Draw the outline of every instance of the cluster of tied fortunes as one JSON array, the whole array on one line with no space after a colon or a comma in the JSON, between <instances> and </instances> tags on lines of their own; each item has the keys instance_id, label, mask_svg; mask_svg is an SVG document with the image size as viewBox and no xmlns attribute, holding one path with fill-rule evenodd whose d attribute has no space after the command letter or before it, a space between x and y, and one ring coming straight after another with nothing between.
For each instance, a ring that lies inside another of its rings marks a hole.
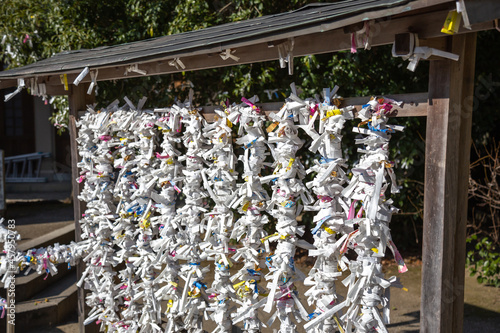
<instances>
[{"instance_id":1,"label":"cluster of tied fortunes","mask_svg":"<svg viewBox=\"0 0 500 333\"><path fill-rule=\"evenodd\" d=\"M387 332L385 326L389 321L389 286L402 287L396 277L385 278L380 265L387 247L392 251L402 273L407 269L391 238L389 223L396 209L385 193L398 191L388 147L392 132L403 130L401 126L387 124L389 117L401 103L385 98L373 98L355 114L362 121L350 130L357 133L358 160L349 172L343 155L342 138L346 121L354 118L355 107L341 108L334 90L324 89L323 98L301 99L293 92L278 112L265 115L256 105L257 97L217 109L212 123L207 122L189 100L165 109L143 110L144 98L136 106L129 100L121 107L117 101L101 110L90 109L77 123L80 160L78 182L84 184L79 199L87 204L80 221L82 241L15 253L18 270L36 270L41 274L57 274L57 264L75 265L81 258L87 265L78 285L86 289L86 302L90 308L85 324L96 322L105 332L202 332L206 319L216 322L215 332L231 332L233 324L250 333L268 331L277 317L280 322L280 333L293 333L301 322L306 332ZM307 275L294 264L296 247L306 248L317 261ZM306 227L296 220L304 211L314 211L313 227L314 245L302 239ZM296 154L301 149L308 149L317 156L307 169ZM3 256L0 271L5 286L9 284L8 263ZM340 282L347 286L347 295L337 294L335 285ZM310 288L302 296L297 293L298 283ZM275 233L266 233L271 220L275 226ZM0 230L0 241L7 238L7 229ZM207 274L213 275L213 283L206 283Z\"/></svg>"}]
</instances>

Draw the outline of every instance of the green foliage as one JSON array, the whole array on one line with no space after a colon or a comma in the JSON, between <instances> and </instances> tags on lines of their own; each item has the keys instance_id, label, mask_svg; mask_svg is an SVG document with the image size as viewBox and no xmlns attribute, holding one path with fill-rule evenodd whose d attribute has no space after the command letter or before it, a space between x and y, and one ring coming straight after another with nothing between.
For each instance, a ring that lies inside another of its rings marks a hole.
<instances>
[{"instance_id":1,"label":"green foliage","mask_svg":"<svg viewBox=\"0 0 500 333\"><path fill-rule=\"evenodd\" d=\"M60 52L126 43L228 23L297 9L316 0L293 0L282 2L271 0L216 0L212 1L188 0L181 1L141 0L108 1L96 0L3 0L0 15L0 31L2 59L10 68L26 65ZM392 57L389 45L366 51L360 50L355 54L344 52L308 56L294 59L294 74L289 77L287 69L281 69L276 61L165 75L98 83L97 105L105 106L119 96L128 96L133 102L148 96L146 107L171 105L177 100L185 100L190 86L196 91L195 102L201 105L213 105L227 99L237 102L244 96L258 95L263 102L282 100L290 93L289 84L295 81L303 98L320 94L324 87L340 86L339 95L351 96L379 95L427 91L428 64L422 60L415 73L407 71L405 61ZM425 118L397 118L390 121L407 126L405 132L395 134L391 146L391 156L395 157L397 177L402 188L401 193L393 197L395 203L403 212L394 216L391 226L395 240L401 249L415 246L420 236L423 195ZM478 50L487 49L492 52L477 52L476 82L483 85L474 95L473 137L476 143L483 143L498 135L497 126L500 113L486 111L495 109L498 100L500 67L492 66L500 44L500 34L493 31L479 34ZM353 135L349 133L344 138L345 155L352 164L358 159ZM52 122L62 124L67 117L67 99L56 99L55 104L58 111L51 118ZM265 91L278 89L279 97L268 97ZM301 158L304 163L314 157L305 152ZM386 26L382 20L373 33ZM306 215L303 223L310 223ZM345 128L354 126L354 121ZM346 35L347 45L350 38Z\"/></svg>"},{"instance_id":2,"label":"green foliage","mask_svg":"<svg viewBox=\"0 0 500 333\"><path fill-rule=\"evenodd\" d=\"M165 34L169 23L173 18L173 9L172 2L132 0L124 1L68 0L61 1L41 0L34 1L26 0L3 0L0 15L0 35L6 35L2 48L10 47L10 52L4 55L4 61L13 67L29 64L40 59L47 58L59 52L130 42Z\"/></svg>"},{"instance_id":3,"label":"green foliage","mask_svg":"<svg viewBox=\"0 0 500 333\"><path fill-rule=\"evenodd\" d=\"M472 235L466 241L474 246L473 250L468 251L467 256L466 263L470 271L470 276L474 276L477 275L477 282L482 283L500 288L500 253L496 252L496 247L492 241L487 237L480 239L478 239L477 235Z\"/></svg>"},{"instance_id":4,"label":"green foliage","mask_svg":"<svg viewBox=\"0 0 500 333\"><path fill-rule=\"evenodd\" d=\"M22 66L64 51L118 44L209 27L215 25L293 10L315 1L294 0L283 3L271 0L199 1L163 1L129 0L121 1L67 0L56 2L49 0L4 0L5 9L0 15L0 36L5 35L4 50L9 46L10 52L4 54L3 60L11 67ZM355 54L344 52L309 56L294 59L294 74L289 77L287 69L280 69L277 61L236 66L159 76L121 80L114 82L99 82L97 100L99 105L106 106L118 96L127 96L134 102L145 96L149 98L146 107L171 105L176 100L185 100L190 86L196 91L195 101L201 105L213 105L227 99L238 102L244 96L258 95L263 102L281 100L290 93L289 85L292 81L298 85L301 98L310 97L320 93L324 87L332 87L336 84L341 87L339 93L344 96L356 96L423 91L427 90L427 67L425 63L420 64L415 74L406 70L402 60L392 58L389 47L380 47L367 51L360 50ZM405 212L419 212L409 202L413 201L421 207L421 198L415 189L417 183L404 180L409 177L421 181L423 177L423 154L421 146L413 143L422 141L415 131L423 132L423 122L419 119L400 119L395 121L407 126L409 130L402 134L398 133L392 151L392 156L404 156L399 163L398 174L403 190L401 196L395 200ZM63 124L67 116L67 99L56 99L57 110L51 119L54 123ZM354 162L357 158L356 148L353 144L354 136L348 133L345 138L345 152L350 161ZM409 218L403 218L398 225L404 233L409 228L418 214ZM267 97L266 89L279 89L279 97ZM305 148L301 158L306 165L312 157ZM310 223L310 217L304 216L304 223Z\"/></svg>"},{"instance_id":5,"label":"green foliage","mask_svg":"<svg viewBox=\"0 0 500 333\"><path fill-rule=\"evenodd\" d=\"M69 102L67 96L56 96L51 100L51 104L57 111L52 114L49 118L49 120L56 128L59 135L66 131L68 127L69 111Z\"/></svg>"},{"instance_id":6,"label":"green foliage","mask_svg":"<svg viewBox=\"0 0 500 333\"><path fill-rule=\"evenodd\" d=\"M498 186L499 182L500 150L500 132L497 125L500 121L500 114L497 110L500 99L500 68L491 65L495 60L495 56L500 50L500 35L496 30L478 33L477 45L475 81L473 95L468 97L473 102L472 129L472 138L474 146L471 152L471 167L469 187L468 233L472 234L467 240L469 250L466 263L470 271L471 276L477 275L477 282L500 287L500 255L498 248L500 241L498 230L499 213L498 200L499 193Z\"/></svg>"},{"instance_id":7,"label":"green foliage","mask_svg":"<svg viewBox=\"0 0 500 333\"><path fill-rule=\"evenodd\" d=\"M0 29L2 60L10 68L27 65L41 59L48 58L59 52L132 42L154 37L189 31L240 20L297 9L312 1L294 0L283 3L267 0L226 1L218 0L209 2L196 0L185 1L135 0L113 1L87 0L66 0L55 2L51 0L3 0L0 15ZM196 101L200 104L213 104L227 98L237 101L243 95L252 95L263 90L258 86L273 83L274 65L252 65L160 76L99 83L100 93L97 97L99 105L106 105L118 96L127 96L132 100L137 100L144 96L148 97L149 105L170 105L177 99L184 99L187 93L185 86L192 82L196 82ZM65 109L57 110L51 121L62 120L66 116Z\"/></svg>"},{"instance_id":8,"label":"green foliage","mask_svg":"<svg viewBox=\"0 0 500 333\"><path fill-rule=\"evenodd\" d=\"M500 50L500 33L495 30L491 30L478 33L477 46L475 76L475 80L473 96L469 96L469 99L473 100L473 116L472 137L477 147L486 146L493 141L500 142L500 131L498 131L498 125L500 121L500 113L497 111L500 98L500 66L490 66L498 60L496 56ZM486 153L484 149L479 153Z\"/></svg>"}]
</instances>

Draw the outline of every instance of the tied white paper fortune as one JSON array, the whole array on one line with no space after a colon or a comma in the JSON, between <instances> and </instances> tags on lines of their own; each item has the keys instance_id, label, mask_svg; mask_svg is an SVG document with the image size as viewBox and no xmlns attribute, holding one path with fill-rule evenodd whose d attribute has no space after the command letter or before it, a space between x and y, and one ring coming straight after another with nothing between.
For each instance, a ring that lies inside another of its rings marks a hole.
<instances>
[{"instance_id":1,"label":"tied white paper fortune","mask_svg":"<svg viewBox=\"0 0 500 333\"><path fill-rule=\"evenodd\" d=\"M88 265L78 285L83 285L92 292L87 298L87 304L92 307L85 324L95 321L108 331L135 331L139 329L154 332L161 332L161 295L157 295L158 285L155 281L155 277L163 262L157 258L163 253L153 250L152 245L158 245L151 241L158 236L158 224L153 215L164 207L152 198L162 196L155 191L161 173L160 160L154 155L158 130L157 117L150 111L141 111L146 99L141 100L136 108L126 97L126 104L119 109L115 101L107 109L96 112L91 109L78 123L80 128L78 141L82 160L79 164L81 171L80 182L85 181L80 198L87 202L87 209L80 222L82 229L82 238L88 238L93 244L93 250L83 259ZM118 272L119 284L114 284L116 272L112 269L120 263L124 265L124 269ZM176 200L172 196L162 193L166 202ZM112 249L115 245L118 249L117 253ZM169 269L168 263L165 269Z\"/></svg>"},{"instance_id":2,"label":"tied white paper fortune","mask_svg":"<svg viewBox=\"0 0 500 333\"><path fill-rule=\"evenodd\" d=\"M270 313L274 303L276 310L266 325L270 326L277 316L281 323L279 333L291 333L296 331L296 326L292 320L292 316L297 322L308 319L308 314L298 298L295 283L304 280L305 276L295 265L294 260L296 245L309 248L310 244L297 238L305 233L304 226L298 226L296 218L301 213L303 206L297 203L300 198L305 205L313 201L302 181L306 174L303 166L296 157L296 152L304 144L298 136L298 130L297 123L304 125L308 124L310 111L308 105L293 94L277 114L271 113L270 117L274 122L271 128L268 128L269 136L268 141L270 145L274 161L273 165L274 171L272 175L261 178L262 183L272 181L272 196L268 203L268 212L277 219L276 229L277 233L270 236L268 241L277 241L275 253L266 258L269 264L269 273L265 276L268 281L269 294L263 311Z\"/></svg>"},{"instance_id":3,"label":"tied white paper fortune","mask_svg":"<svg viewBox=\"0 0 500 333\"><path fill-rule=\"evenodd\" d=\"M356 260L350 262L350 269L351 273L342 283L348 287L345 307L349 307L341 318L345 331L350 332L353 328L365 332L375 329L380 332L387 332L385 324L389 323L389 286L402 287L397 278L393 277L386 279L382 271L381 259L384 257L387 246L392 250L399 267L399 272L404 273L407 269L391 238L389 224L392 215L397 209L392 206L392 200L385 197L385 192L389 185L386 179L387 174L391 179L391 193L399 192L393 169L394 163L389 161L389 141L393 132L403 130L402 126L387 124L388 117L393 111L394 105L400 106L402 104L389 99L379 98L373 98L357 113L362 122L352 130L362 135L356 139L356 143L365 146L357 149L361 156L359 161L352 169L353 176L349 185L343 190L342 194L350 204L348 219L358 227L346 237L340 252L346 251L348 246L358 254ZM362 206L357 213L355 211L358 201ZM365 124L369 128L362 128Z\"/></svg>"},{"instance_id":4,"label":"tied white paper fortune","mask_svg":"<svg viewBox=\"0 0 500 333\"><path fill-rule=\"evenodd\" d=\"M169 109L155 109L155 117L141 122L142 139L155 140L154 125L162 132L161 150L152 154L153 149L143 141L140 149L147 150L147 156L151 161L138 159L143 169L132 168L132 174L140 175L137 182L144 185L134 185L143 191L126 207L140 210L132 213L142 216L139 221L139 239L147 253L151 248L154 254L141 253L137 261L142 263L141 272L147 271L153 274L146 274L144 293L139 295L150 298L145 303L141 318L143 327L150 327L150 330L158 330L161 323L161 305L159 301L166 301L166 332L188 329L195 331L201 330L202 318L199 313L205 308L205 301L199 296L203 283L193 278L195 273L201 281L207 270L198 267L204 258L200 253L199 246L200 220L199 216L204 204L198 200L203 197L200 190L200 164L196 162L196 156L199 152L197 146L201 143L196 136L200 128L199 114L190 110L190 103L176 105ZM185 189L186 203L176 214L175 205L176 196L182 192L181 184L187 177ZM179 157L180 153L175 147L182 140L188 148L188 158L184 156ZM179 137L184 118L188 119L184 137ZM178 258L188 261L183 267L179 267ZM185 286L182 291L179 284L179 277L185 281ZM151 241L151 247L147 246L150 241L150 235L155 236L157 232L159 237ZM146 264L141 257L150 257L153 261ZM127 284L123 284L119 289L130 289ZM150 212L159 212L159 216L150 216ZM180 161L186 161L186 168L181 167ZM137 201L150 198L148 203ZM148 165L153 165L152 169L148 170ZM144 311L150 312L146 317ZM195 147L195 151L189 149Z\"/></svg>"},{"instance_id":5,"label":"tied white paper fortune","mask_svg":"<svg viewBox=\"0 0 500 333\"><path fill-rule=\"evenodd\" d=\"M315 310L308 317L312 319L328 311L339 304L344 299L336 293L335 282L347 268L348 261L339 250L345 235L352 231L352 225L346 224L346 214L348 207L341 197L343 187L348 181L344 169L347 165L342 157L342 130L346 121L353 118L352 111L355 107L338 108L340 103L334 104L330 102L338 87L335 87L331 94L330 89L324 89L325 101L310 107L311 111L311 120L309 124L302 127L312 140L310 150L315 153L320 152L320 160L314 160L314 164L306 173L316 172L314 179L306 184L307 188L312 188L318 199L314 206L305 206L305 211L318 211L313 220L315 226L312 232L314 239L314 249L309 250L309 256L317 257L314 267L310 270L309 275L304 282L305 286L312 286L305 294L308 298L308 305L315 305ZM314 325L314 332L330 332L343 329L337 316L333 313ZM315 129L315 120L319 120L319 134ZM334 102L338 102L339 98L333 98Z\"/></svg>"},{"instance_id":6,"label":"tied white paper fortune","mask_svg":"<svg viewBox=\"0 0 500 333\"><path fill-rule=\"evenodd\" d=\"M238 195L232 206L234 208L239 207L238 211L242 216L236 221L230 238L237 240L242 246L236 250L236 254L231 258L236 261L243 259L243 267L230 278L237 295L235 302L241 305L233 315L232 323L236 324L243 321L243 331L250 333L256 333L261 332L262 327L266 327L258 317L257 310L264 305L265 300L262 296L267 293L260 284L263 270L266 266L264 253L270 251L267 235L263 227L268 223L268 217L262 214L270 197L260 183L260 174L266 165L265 160L269 154L266 150L266 135L263 128L265 119L258 107L254 104L257 100L256 96L251 99L242 98L243 103L238 110L235 107L227 119L234 124L240 123L236 144L243 146L243 154L239 156L239 160L243 162L243 173L241 177L245 181L238 184Z\"/></svg>"},{"instance_id":7,"label":"tied white paper fortune","mask_svg":"<svg viewBox=\"0 0 500 333\"><path fill-rule=\"evenodd\" d=\"M0 243L4 243L4 248L3 252L7 255L0 257L0 277L5 289L8 289L15 275L23 271L25 276L33 270L40 274L45 274L44 280L58 273L57 265L62 264L67 264L69 269L76 264L79 259L90 249L88 242L82 242L78 243L72 242L68 245L61 245L58 243L36 249L31 249L25 252L20 251L14 244L21 239L19 234L14 230L6 228L3 224L4 219L0 218ZM1 311L0 318L4 318L7 310L13 307L9 307L6 299L0 297L0 309Z\"/></svg>"},{"instance_id":8,"label":"tied white paper fortune","mask_svg":"<svg viewBox=\"0 0 500 333\"><path fill-rule=\"evenodd\" d=\"M182 237L180 246L172 254L187 262L182 265L180 275L185 283L181 298L178 303L172 306L178 311L179 320L184 324L183 328L192 332L202 332L203 316L206 312L208 301L205 293L206 285L203 281L206 274L209 270L209 266L201 267L202 262L207 260L206 248L209 243L201 241L205 229L202 222L203 214L208 212L207 193L203 188L204 161L203 156L208 149L208 142L202 133L202 129L206 122L196 109L192 108L192 90L189 101L184 105L180 105L182 121L184 125L182 140L186 153L178 159L185 162L185 167L182 171L184 185L183 192L185 196L185 204L178 208L174 221L182 226L184 232L179 235ZM166 332L175 332L181 327L169 323Z\"/></svg>"},{"instance_id":9,"label":"tied white paper fortune","mask_svg":"<svg viewBox=\"0 0 500 333\"><path fill-rule=\"evenodd\" d=\"M229 247L230 234L233 224L233 213L230 208L236 193L236 183L237 175L235 171L236 156L234 155L232 143L232 130L233 124L229 118L234 110L230 107L223 111L215 110L214 122L203 127L204 135L213 146L203 156L210 166L202 172L205 188L216 205L213 209L205 214L207 225L205 239L209 244L207 251L215 263L215 276L211 287L207 291L212 302L210 310L214 312L209 316L218 324L214 332L230 332L232 328L229 306L230 300L235 298L235 292L230 279L230 269L233 265L230 256L235 250Z\"/></svg>"},{"instance_id":10,"label":"tied white paper fortune","mask_svg":"<svg viewBox=\"0 0 500 333\"><path fill-rule=\"evenodd\" d=\"M89 290L86 300L91 309L85 324L95 322L108 332L146 332L203 331L202 320L210 317L217 322L216 332L228 332L232 325L243 321L245 332L258 332L278 318L281 322L280 332L295 332L296 328L292 321L311 320L303 326L307 331L326 332L335 329L369 331L374 327L383 332L389 316L389 286L401 286L396 278L384 279L380 263L387 246L392 250L401 272L406 271L406 267L390 236L388 224L395 209L385 195L389 175L392 193L398 190L387 148L391 133L403 128L387 124L387 118L396 102L388 99L373 99L357 114L363 122L353 130L365 136L355 142L364 145L359 163L352 169L353 177L347 187L341 148L342 130L345 120L352 117L350 107L339 109L330 102L336 91L325 91L325 101L301 100L294 90L279 113L271 115L268 144L275 162L273 174L263 177L259 174L265 165L266 142L262 127L264 119L255 105L256 97L218 112L215 122L209 125L192 106L192 92L188 102L165 109L143 110L145 98L135 106L127 97L120 108L117 100L101 111L91 109L78 123L79 167L81 171L78 180L84 185L79 197L88 206L80 221L83 241L22 252L15 250L13 265L21 270L35 270L40 274L57 274L57 264L75 265L81 257L87 266L78 284ZM315 203L302 180L307 173L295 154L304 144L297 134L300 128L312 138L309 149L322 155L307 172L316 172L314 179L307 185L320 199ZM305 230L295 219L303 210L299 198L308 210L315 210L314 246L298 238ZM310 255L319 257L308 278L295 265L293 259L296 245L310 250ZM236 186L235 160L232 145L232 129L239 123L237 144L243 146L243 181ZM294 284L303 280L312 287L306 294L310 305L314 303L315 311L308 315L298 298ZM337 265L343 270L349 268L352 274L342 282L349 288L345 301L335 294L334 283L339 274ZM210 267L200 267L205 260L214 260L217 266L214 283L209 290L203 281ZM262 227L268 222L264 210L277 218L277 234L267 235ZM265 326L255 314L261 306L269 313L275 305L276 310ZM4 286L10 281L9 262L2 257L0 269ZM265 289L258 285L263 273L265 252L269 296L264 298ZM243 261L243 267L231 277L229 271L232 261ZM349 248L357 253L356 260L349 261L343 256ZM8 230L0 224L0 242L6 243ZM242 246L236 249L229 248L229 238L240 240ZM185 194L185 205L175 208L178 193ZM261 185L271 181L273 193L271 199ZM233 226L233 209L237 208L242 216ZM210 195L216 206L209 210L207 199ZM270 253L270 242L277 242L275 254ZM236 309L228 307L231 300L240 306ZM182 144L185 154L177 150Z\"/></svg>"},{"instance_id":11,"label":"tied white paper fortune","mask_svg":"<svg viewBox=\"0 0 500 333\"><path fill-rule=\"evenodd\" d=\"M115 218L116 207L113 198L114 184L114 169L112 163L113 157L109 147L115 143L110 133L112 133L109 117L111 113L106 111L96 112L91 109L76 125L80 127L78 140L79 146L79 153L82 158L78 165L81 171L78 181L85 183L78 199L87 202L87 208L80 221L82 232L82 239L87 239L93 244L93 248L84 258L87 266L77 286L83 286L91 291L86 300L87 304L92 308L85 323L98 322L105 326L110 322L119 321L119 316L116 312L115 296L118 296L113 283L114 279L110 261L113 260L116 266L118 258L115 259L113 245L111 241L114 229L113 222Z\"/></svg>"},{"instance_id":12,"label":"tied white paper fortune","mask_svg":"<svg viewBox=\"0 0 500 333\"><path fill-rule=\"evenodd\" d=\"M152 204L160 215L152 217L149 224L146 216L141 225L144 229L159 232L158 238L152 241L152 247L156 255L155 261L164 264L163 269L155 278L154 283L162 286L154 292L157 298L167 302L165 312L167 324L167 331L180 329L184 327L179 314L178 307L181 297L181 291L179 287L179 273L180 267L176 253L176 249L183 241L179 236L182 229L176 219L176 203L177 195L181 193L182 171L182 166L179 162L181 152L175 148L180 142L180 133L182 129L182 110L176 106L169 109L155 109L155 114L157 118L155 123L162 134L162 140L160 144L161 151L155 153L154 159L159 162L158 168L152 170L159 192L151 192Z\"/></svg>"},{"instance_id":13,"label":"tied white paper fortune","mask_svg":"<svg viewBox=\"0 0 500 333\"><path fill-rule=\"evenodd\" d=\"M61 245L57 243L52 246L43 247L36 249L31 249L25 252L20 251L15 245L21 238L17 231L11 229L7 229L3 224L4 219L0 217L0 243L4 243L4 250L5 256L0 256L0 276L5 289L8 289L13 281L14 276L23 271L26 276L32 269L39 274L45 274L44 281L50 275L54 275L58 273L57 265L62 264L67 264L70 270L89 248L85 242L78 243L72 242L68 245ZM0 318L4 318L8 309L12 309L12 304L9 305L6 299L0 297L0 309L1 311Z\"/></svg>"},{"instance_id":14,"label":"tied white paper fortune","mask_svg":"<svg viewBox=\"0 0 500 333\"><path fill-rule=\"evenodd\" d=\"M27 275L31 270L35 271L39 274L45 274L44 280L50 275L58 274L57 265L62 264L67 264L69 268L76 265L77 260L83 255L88 248L86 242L78 243L72 242L68 245L61 245L57 243L49 246L36 249L31 249L25 252L19 251L11 240L19 241L21 239L17 231L6 228L3 224L4 219L0 218L0 243L4 243L4 248L3 252L9 255L0 257L0 271L1 281L7 289L14 274L24 271L24 275Z\"/></svg>"},{"instance_id":15,"label":"tied white paper fortune","mask_svg":"<svg viewBox=\"0 0 500 333\"><path fill-rule=\"evenodd\" d=\"M114 141L111 135L112 131L110 117L111 113L106 111L98 113L91 110L77 124L80 128L78 139L80 155L83 159L77 164L81 171L79 181L84 182L84 186L78 199L87 202L87 208L80 221L82 232L82 239L87 239L92 245L92 249L82 258L87 266L77 284L79 287L83 286L90 291L86 298L86 303L92 308L84 324L95 321L105 326L110 322L118 322L120 317L115 299L117 292L114 287L114 272L112 266L116 266L119 262L115 255L113 247L113 222L115 218L116 206L113 199L114 181L115 176L112 163L113 157L111 150Z\"/></svg>"}]
</instances>

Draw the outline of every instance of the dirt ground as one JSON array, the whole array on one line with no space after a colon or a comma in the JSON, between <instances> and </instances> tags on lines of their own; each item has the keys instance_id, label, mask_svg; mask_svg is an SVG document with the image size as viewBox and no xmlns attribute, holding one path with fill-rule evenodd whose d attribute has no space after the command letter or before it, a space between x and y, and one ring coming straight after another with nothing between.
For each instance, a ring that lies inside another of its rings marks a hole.
<instances>
[{"instance_id":1,"label":"dirt ground","mask_svg":"<svg viewBox=\"0 0 500 333\"><path fill-rule=\"evenodd\" d=\"M420 313L421 269L421 264L410 264L408 273L402 274L397 273L397 267L393 265L386 268L386 275L400 275L401 281L408 291L395 288L391 289L391 323L387 328L390 333L409 332L419 332ZM478 284L474 278L467 275L465 281L464 332L473 333L493 333L500 332L500 290L493 287ZM35 332L44 333L78 333L76 314L71 320L64 324L50 329L38 330ZM273 329L278 329L279 324L276 321L271 328L263 330L263 332L273 332ZM214 323L210 322L204 326L210 333L215 327ZM341 284L338 288L338 292L345 295L346 291ZM306 289L303 287L298 287L300 296ZM267 319L270 315L261 313L262 319ZM307 272L308 267L299 267L303 272ZM310 310L305 301L303 303L309 311ZM299 332L304 332L299 324Z\"/></svg>"},{"instance_id":2,"label":"dirt ground","mask_svg":"<svg viewBox=\"0 0 500 333\"><path fill-rule=\"evenodd\" d=\"M7 217L16 219L17 229L25 240L33 238L72 222L73 211L70 203L62 201L53 200L51 201L24 201L10 202L7 213ZM389 332L418 332L420 319L421 263L417 260L407 260L409 270L406 274L397 274L397 265L389 264L384 267L387 276L398 275L408 292L394 287L391 291L391 323L388 327ZM464 332L480 333L500 332L500 289L479 284L466 271L465 286ZM75 314L65 323L53 328L40 328L30 333L78 333L78 328L75 308ZM297 267L306 274L309 269L310 262L306 263L298 260ZM264 330L264 332L272 332L280 325L276 321L272 327ZM345 295L346 291L340 282L337 290L339 294ZM209 333L215 327L214 323L207 323L205 327ZM299 298L307 289L303 286L298 286ZM311 310L302 296L301 298L308 311ZM269 314L261 313L263 319L269 318ZM302 324L298 324L299 332L303 332ZM206 279L205 283L210 284L210 279Z\"/></svg>"}]
</instances>

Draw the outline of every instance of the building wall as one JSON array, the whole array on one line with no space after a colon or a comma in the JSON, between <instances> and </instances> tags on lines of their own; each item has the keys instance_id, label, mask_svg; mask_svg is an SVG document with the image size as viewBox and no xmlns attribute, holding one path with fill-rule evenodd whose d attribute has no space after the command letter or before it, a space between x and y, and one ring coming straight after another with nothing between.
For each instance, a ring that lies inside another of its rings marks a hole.
<instances>
[{"instance_id":1,"label":"building wall","mask_svg":"<svg viewBox=\"0 0 500 333\"><path fill-rule=\"evenodd\" d=\"M43 160L39 176L47 179L47 183L18 182L6 184L7 198L15 193L56 192L71 192L71 175L68 134L61 136L57 135L56 130L49 120L52 111L51 106L40 98L31 96L25 90L10 101L4 104L2 96L8 91L2 90L0 94L0 149L5 149L5 156L13 156L38 152L50 153L50 157Z\"/></svg>"},{"instance_id":2,"label":"building wall","mask_svg":"<svg viewBox=\"0 0 500 333\"><path fill-rule=\"evenodd\" d=\"M31 153L35 152L34 126L33 103L33 98L24 90L7 102L4 102L4 95L13 91L15 89L5 89L0 91L0 149L4 149L6 157Z\"/></svg>"},{"instance_id":3,"label":"building wall","mask_svg":"<svg viewBox=\"0 0 500 333\"><path fill-rule=\"evenodd\" d=\"M54 128L48 119L52 112L49 104L47 104L39 97L34 97L34 119L35 143L34 152L47 152L51 153L51 157L43 160L40 176L43 177L47 177L50 181L53 177L55 164L55 133Z\"/></svg>"},{"instance_id":4,"label":"building wall","mask_svg":"<svg viewBox=\"0 0 500 333\"><path fill-rule=\"evenodd\" d=\"M40 152L50 152L54 157L55 149L55 130L48 118L49 118L52 112L49 104L44 102L41 97L34 97L34 110L35 132L35 151Z\"/></svg>"}]
</instances>

